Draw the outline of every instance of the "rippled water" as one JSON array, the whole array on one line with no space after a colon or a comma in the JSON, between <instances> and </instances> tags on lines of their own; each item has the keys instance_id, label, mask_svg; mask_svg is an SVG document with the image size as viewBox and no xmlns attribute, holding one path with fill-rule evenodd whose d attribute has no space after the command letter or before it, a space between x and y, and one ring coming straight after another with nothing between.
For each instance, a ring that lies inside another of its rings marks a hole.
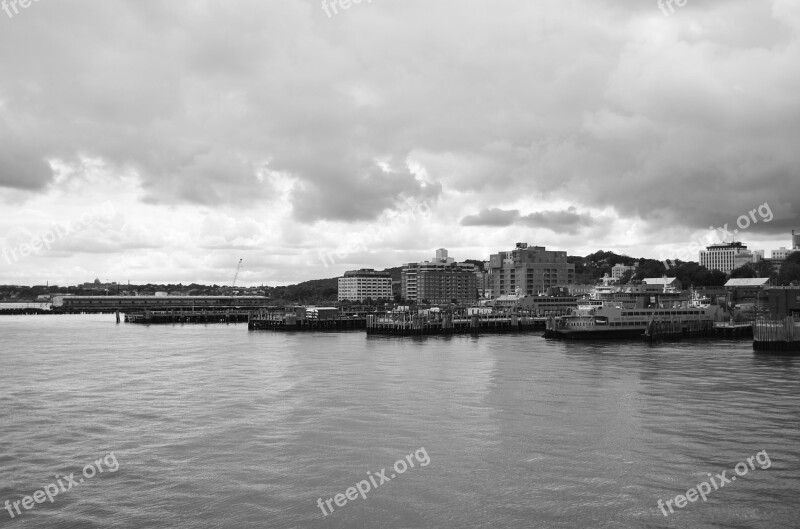
<instances>
[{"instance_id":1,"label":"rippled water","mask_svg":"<svg viewBox=\"0 0 800 529\"><path fill-rule=\"evenodd\" d=\"M248 331L244 325L153 326L115 325L112 316L8 316L0 318L0 471L0 501L17 501L65 475L82 476L80 469L113 451L120 468L115 472L106 471L13 518L0 509L0 528L72 528L453 527L633 528L652 527L797 527L800 519L800 358L754 356L750 342L689 342L652 346L635 342L596 344L549 342L534 335L424 338L366 337L363 333L281 334ZM730 477L736 464L766 449L772 467L756 470L665 518L657 506L725 469ZM317 504L379 472L423 447L430 460L399 475L324 517Z\"/></svg>"}]
</instances>

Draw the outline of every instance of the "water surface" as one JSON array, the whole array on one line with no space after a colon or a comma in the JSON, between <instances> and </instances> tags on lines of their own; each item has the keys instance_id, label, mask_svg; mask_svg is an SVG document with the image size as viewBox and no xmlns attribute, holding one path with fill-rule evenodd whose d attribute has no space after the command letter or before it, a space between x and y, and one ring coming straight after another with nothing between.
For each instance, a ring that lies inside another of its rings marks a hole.
<instances>
[{"instance_id":1,"label":"water surface","mask_svg":"<svg viewBox=\"0 0 800 529\"><path fill-rule=\"evenodd\" d=\"M107 471L13 518L0 509L0 528L259 528L268 527L393 528L536 527L551 528L736 527L793 528L800 517L800 432L800 359L754 355L749 341L695 341L651 346L635 342L589 344L546 341L535 335L425 338L367 337L364 333L286 334L248 331L245 325L138 326L114 323L114 316L0 316L0 471L0 502L19 500L70 472L82 477L81 468L113 452L120 465L116 472ZM724 470L731 477L734 465L766 449L772 466L755 470L666 518L656 506ZM324 517L316 502L334 497L384 468L396 477ZM423 447L430 460L397 476L392 465Z\"/></svg>"}]
</instances>

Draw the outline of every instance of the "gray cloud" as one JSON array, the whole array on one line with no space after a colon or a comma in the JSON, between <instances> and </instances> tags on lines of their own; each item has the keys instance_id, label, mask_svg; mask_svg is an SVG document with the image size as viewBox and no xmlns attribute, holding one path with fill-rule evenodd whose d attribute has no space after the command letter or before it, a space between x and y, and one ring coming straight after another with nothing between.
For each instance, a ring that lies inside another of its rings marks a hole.
<instances>
[{"instance_id":1,"label":"gray cloud","mask_svg":"<svg viewBox=\"0 0 800 529\"><path fill-rule=\"evenodd\" d=\"M480 211L478 214L465 216L460 223L463 226L477 226L506 227L512 225L521 219L519 210L505 210L498 208L490 208Z\"/></svg>"},{"instance_id":2,"label":"gray cloud","mask_svg":"<svg viewBox=\"0 0 800 529\"><path fill-rule=\"evenodd\" d=\"M574 235L600 226L585 211L609 210L647 237L723 226L764 203L770 204L775 219L749 226L749 234L780 235L800 226L800 152L795 145L800 133L800 68L800 8L795 0L690 2L666 18L654 2L543 0L539 2L458 0L360 3L330 19L315 1L244 0L228 5L208 1L102 0L37 1L12 18L0 14L0 199L9 215L19 216L27 201L49 198L61 203L78 203L82 197L50 169L60 164L78 165L89 159L103 165L109 188L128 178L136 179L136 200L148 207L185 210L187 218L208 207L258 217L263 209L280 210L292 232L279 234L271 244L315 239L314 223L327 220L362 226L409 198L436 202L437 219L454 239L474 237L475 227L525 226ZM278 188L256 172L265 167L283 176L291 189ZM487 208L491 204L509 204L509 197L540 212ZM547 203L574 204L575 209L549 211ZM459 219L466 203L479 212Z\"/></svg>"},{"instance_id":3,"label":"gray cloud","mask_svg":"<svg viewBox=\"0 0 800 529\"><path fill-rule=\"evenodd\" d=\"M564 233L575 234L579 232L581 228L594 226L596 222L590 215L579 213L573 206L566 210L560 211L543 211L522 215L518 209L506 210L495 208L485 209L474 215L465 216L459 223L463 226L476 226L505 227L513 225L523 225L550 230L556 233Z\"/></svg>"}]
</instances>

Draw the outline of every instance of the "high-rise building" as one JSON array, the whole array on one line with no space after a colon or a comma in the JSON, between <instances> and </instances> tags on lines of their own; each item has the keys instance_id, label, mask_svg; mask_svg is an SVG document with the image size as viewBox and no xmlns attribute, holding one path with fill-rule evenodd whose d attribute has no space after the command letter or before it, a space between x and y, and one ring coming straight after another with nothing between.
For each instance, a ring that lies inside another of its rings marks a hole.
<instances>
[{"instance_id":1,"label":"high-rise building","mask_svg":"<svg viewBox=\"0 0 800 529\"><path fill-rule=\"evenodd\" d=\"M353 301L362 302L368 298L372 300L385 299L393 299L391 274L388 272L379 272L372 269L360 269L362 270L350 271L345 272L344 277L338 278L338 301Z\"/></svg>"},{"instance_id":2,"label":"high-rise building","mask_svg":"<svg viewBox=\"0 0 800 529\"><path fill-rule=\"evenodd\" d=\"M489 265L494 297L511 294L532 295L546 292L549 287L564 286L575 282L575 265L567 262L567 255L565 251L549 251L542 247L535 246L529 247L527 243L517 243L514 250L491 255Z\"/></svg>"},{"instance_id":3,"label":"high-rise building","mask_svg":"<svg viewBox=\"0 0 800 529\"><path fill-rule=\"evenodd\" d=\"M719 270L727 274L737 267L737 262L741 266L745 261L741 258L737 261L737 256L742 253L746 254L752 263L752 253L747 251L747 246L740 242L732 242L730 243L721 243L708 246L706 250L701 250L699 255L700 265L705 267L710 270Z\"/></svg>"},{"instance_id":4,"label":"high-rise building","mask_svg":"<svg viewBox=\"0 0 800 529\"><path fill-rule=\"evenodd\" d=\"M448 257L448 251L443 248L439 248L436 252L435 262L446 263L453 263L455 258Z\"/></svg>"},{"instance_id":5,"label":"high-rise building","mask_svg":"<svg viewBox=\"0 0 800 529\"><path fill-rule=\"evenodd\" d=\"M401 274L401 293L407 302L421 302L425 301L432 304L445 304L453 302L460 304L468 304L474 302L478 296L476 271L474 264L464 263L457 263L451 258L447 257L447 251L439 248L433 261L406 264L403 268Z\"/></svg>"}]
</instances>

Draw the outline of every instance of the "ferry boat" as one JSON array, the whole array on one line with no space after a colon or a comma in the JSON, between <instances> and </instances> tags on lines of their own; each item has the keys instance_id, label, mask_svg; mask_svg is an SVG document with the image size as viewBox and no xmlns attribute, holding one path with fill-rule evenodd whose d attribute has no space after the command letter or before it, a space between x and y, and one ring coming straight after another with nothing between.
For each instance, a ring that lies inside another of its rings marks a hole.
<instances>
[{"instance_id":1,"label":"ferry boat","mask_svg":"<svg viewBox=\"0 0 800 529\"><path fill-rule=\"evenodd\" d=\"M676 298L681 293L673 292L654 293L641 289L630 289L613 293L621 300L611 301L596 298L588 300L566 316L547 318L544 338L573 339L641 338L658 334L669 335L687 335L711 332L714 322L726 319L727 315L723 308L705 303L705 300L693 294L691 300L684 294L685 299L681 300Z\"/></svg>"}]
</instances>

